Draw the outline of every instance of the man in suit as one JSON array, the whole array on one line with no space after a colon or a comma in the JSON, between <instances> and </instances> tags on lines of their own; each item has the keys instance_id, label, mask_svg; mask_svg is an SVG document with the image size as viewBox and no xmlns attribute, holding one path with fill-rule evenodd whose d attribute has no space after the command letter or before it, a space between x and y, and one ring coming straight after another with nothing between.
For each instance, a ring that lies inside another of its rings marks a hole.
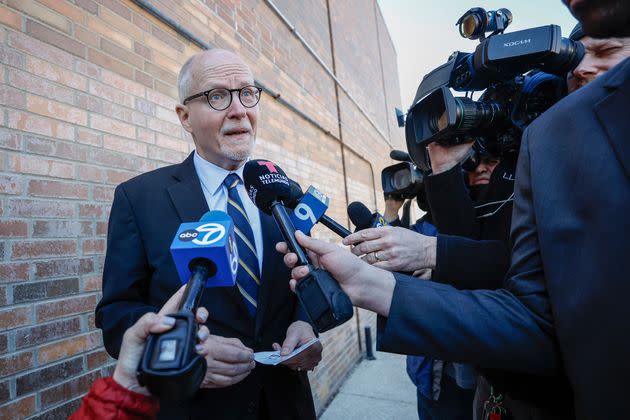
<instances>
[{"instance_id":1,"label":"man in suit","mask_svg":"<svg viewBox=\"0 0 630 420\"><path fill-rule=\"evenodd\" d=\"M298 241L309 250L317 263L330 271L356 305L379 313L378 343L382 350L404 353L426 354L443 359L470 362L483 367L525 372L540 375L540 387L552 379L564 378L568 386L548 391L557 395L556 417L589 419L630 417L630 408L626 402L627 379L630 375L629 298L630 247L627 242L630 220L626 215L630 209L630 119L626 116L630 105L630 59L626 59L585 87L563 99L529 126L523 136L516 176L512 234L512 261L502 291L459 291L447 285L418 281L401 275L388 273L364 262L347 250L298 234ZM581 20L586 34L595 37L630 36L630 2L615 0L572 0L569 6L573 14ZM307 267L296 267L291 274L297 280L308 272ZM284 262L293 267L296 259L293 254L287 254ZM285 253L287 245L279 244L277 249Z\"/></svg>"},{"instance_id":2,"label":"man in suit","mask_svg":"<svg viewBox=\"0 0 630 420\"><path fill-rule=\"evenodd\" d=\"M181 285L169 252L169 246L180 224L198 220L208 210L224 210L234 219L239 255L239 266L236 287L206 289L200 302L210 313L207 323L212 336L202 344L207 347L208 370L201 389L193 400L178 404L162 402L160 416L165 418L262 419L314 419L315 413L306 371L314 368L321 359L321 344L314 345L284 366L272 367L254 364L253 352L276 349L286 353L315 337L312 327L304 321L296 299L287 286L289 272L272 246L282 238L273 219L259 211L247 197L242 180L243 167L253 150L259 113L260 89L254 85L254 77L248 66L236 54L218 49L198 53L185 63L179 75L180 103L175 108L183 127L191 133L196 149L184 162L135 177L117 187L110 216L107 252L103 276L103 297L96 308L96 324L102 329L106 350L117 358L124 332L146 312L155 312Z\"/></svg>"}]
</instances>

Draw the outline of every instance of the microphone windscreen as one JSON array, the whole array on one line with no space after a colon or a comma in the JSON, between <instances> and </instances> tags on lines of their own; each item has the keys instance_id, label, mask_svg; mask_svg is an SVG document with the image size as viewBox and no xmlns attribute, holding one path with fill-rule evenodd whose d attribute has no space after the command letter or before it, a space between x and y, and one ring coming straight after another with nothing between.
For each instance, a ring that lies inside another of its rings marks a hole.
<instances>
[{"instance_id":1,"label":"microphone windscreen","mask_svg":"<svg viewBox=\"0 0 630 420\"><path fill-rule=\"evenodd\" d=\"M229 220L229 215L228 217L226 212L216 210L212 210L205 213L199 220L199 222L213 222L219 220Z\"/></svg>"},{"instance_id":2,"label":"microphone windscreen","mask_svg":"<svg viewBox=\"0 0 630 420\"><path fill-rule=\"evenodd\" d=\"M248 195L258 208L267 214L271 214L271 203L274 201L282 201L291 195L291 189L289 179L281 168L269 161L257 159L248 161L244 166L243 175L243 179Z\"/></svg>"},{"instance_id":3,"label":"microphone windscreen","mask_svg":"<svg viewBox=\"0 0 630 420\"><path fill-rule=\"evenodd\" d=\"M371 226L373 216L369 209L361 202L356 201L351 203L348 207L348 215L351 221L357 228L359 230L367 228Z\"/></svg>"},{"instance_id":4,"label":"microphone windscreen","mask_svg":"<svg viewBox=\"0 0 630 420\"><path fill-rule=\"evenodd\" d=\"M302 189L300 185L295 181L289 178L290 187L290 191L289 196L284 199L283 203L287 208L294 209L297 205L304 194Z\"/></svg>"},{"instance_id":5,"label":"microphone windscreen","mask_svg":"<svg viewBox=\"0 0 630 420\"><path fill-rule=\"evenodd\" d=\"M410 155L406 152L399 150L392 150L389 155L391 159L404 162L411 162L411 160Z\"/></svg>"}]
</instances>

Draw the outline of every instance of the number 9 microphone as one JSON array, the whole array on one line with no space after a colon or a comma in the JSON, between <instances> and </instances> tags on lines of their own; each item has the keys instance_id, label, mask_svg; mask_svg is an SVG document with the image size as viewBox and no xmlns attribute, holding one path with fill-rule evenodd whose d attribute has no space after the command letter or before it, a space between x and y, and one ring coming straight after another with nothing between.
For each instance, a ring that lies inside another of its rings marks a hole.
<instances>
[{"instance_id":1,"label":"number 9 microphone","mask_svg":"<svg viewBox=\"0 0 630 420\"><path fill-rule=\"evenodd\" d=\"M353 316L353 308L350 299L327 271L312 266L305 253L295 238L295 229L283 204L283 200L288 200L291 196L290 182L284 171L272 162L264 160L250 160L245 164L243 175L245 187L250 198L260 210L273 216L290 250L298 256L298 265L308 265L310 270L309 275L297 282L296 293L301 305L307 314L316 332L324 332L344 323Z\"/></svg>"}]
</instances>

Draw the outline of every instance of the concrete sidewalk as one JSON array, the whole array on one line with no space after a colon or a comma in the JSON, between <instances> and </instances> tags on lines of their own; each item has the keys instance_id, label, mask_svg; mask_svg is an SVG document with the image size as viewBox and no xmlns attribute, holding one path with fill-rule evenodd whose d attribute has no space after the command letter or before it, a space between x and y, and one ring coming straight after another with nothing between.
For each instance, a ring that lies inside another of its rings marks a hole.
<instances>
[{"instance_id":1,"label":"concrete sidewalk","mask_svg":"<svg viewBox=\"0 0 630 420\"><path fill-rule=\"evenodd\" d=\"M405 365L405 356L386 353L376 352L376 361L364 360L356 367L333 400L321 416L319 420L362 420L366 419L401 420L417 420L416 389L406 374Z\"/></svg>"}]
</instances>

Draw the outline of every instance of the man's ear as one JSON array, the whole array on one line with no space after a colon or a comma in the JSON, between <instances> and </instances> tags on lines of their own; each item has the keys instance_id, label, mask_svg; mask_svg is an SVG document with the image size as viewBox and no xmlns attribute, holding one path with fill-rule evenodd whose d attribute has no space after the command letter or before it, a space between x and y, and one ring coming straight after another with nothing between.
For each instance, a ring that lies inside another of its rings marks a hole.
<instances>
[{"instance_id":1,"label":"man's ear","mask_svg":"<svg viewBox=\"0 0 630 420\"><path fill-rule=\"evenodd\" d=\"M188 107L186 106L181 104L177 104L175 108L175 110L182 126L184 127L184 129L190 133L192 133L192 129L190 125Z\"/></svg>"}]
</instances>

